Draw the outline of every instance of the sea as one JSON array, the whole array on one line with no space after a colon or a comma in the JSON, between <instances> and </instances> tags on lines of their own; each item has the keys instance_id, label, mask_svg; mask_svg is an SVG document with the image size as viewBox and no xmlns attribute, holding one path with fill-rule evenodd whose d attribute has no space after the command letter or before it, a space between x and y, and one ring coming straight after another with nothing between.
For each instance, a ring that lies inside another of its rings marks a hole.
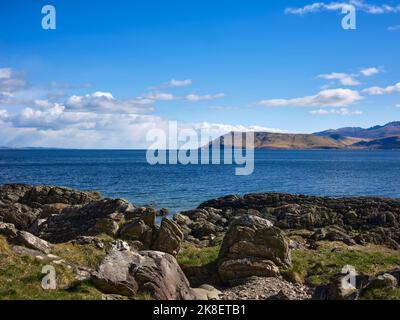
<instances>
[{"instance_id":1,"label":"sea","mask_svg":"<svg viewBox=\"0 0 400 320\"><path fill-rule=\"evenodd\" d=\"M23 183L41 185L59 185L84 190L95 190L101 192L104 197L123 198L138 206L152 206L158 208L166 208L172 213L195 208L203 201L230 194L243 194L257 192L279 192L337 197L346 196L377 196L400 198L400 151L396 150L351 151L333 150L256 150L254 157L254 173L247 176L235 176L236 165L151 165L147 163L145 150L49 150L42 149L26 150L0 149L0 184L13 183Z\"/></svg>"}]
</instances>

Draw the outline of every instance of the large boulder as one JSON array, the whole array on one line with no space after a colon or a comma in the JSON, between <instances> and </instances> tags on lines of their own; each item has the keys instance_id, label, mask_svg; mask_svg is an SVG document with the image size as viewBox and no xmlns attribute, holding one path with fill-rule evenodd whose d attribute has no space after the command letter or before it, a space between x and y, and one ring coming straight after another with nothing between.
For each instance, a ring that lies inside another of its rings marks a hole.
<instances>
[{"instance_id":1,"label":"large boulder","mask_svg":"<svg viewBox=\"0 0 400 320\"><path fill-rule=\"evenodd\" d=\"M121 251L113 250L102 261L93 275L93 281L96 287L105 293L122 295L127 296L133 296L139 293L149 293L154 299L161 300L191 300L195 298L195 294L191 288L189 282L180 268L175 258L169 254L156 251L143 251L135 252L128 250Z\"/></svg>"},{"instance_id":2,"label":"large boulder","mask_svg":"<svg viewBox=\"0 0 400 320\"><path fill-rule=\"evenodd\" d=\"M319 286L315 288L312 299L315 300L354 300L358 299L361 290L367 280L362 276L358 276L353 267L345 271L348 272L339 273L331 277L328 284Z\"/></svg>"},{"instance_id":3,"label":"large boulder","mask_svg":"<svg viewBox=\"0 0 400 320\"><path fill-rule=\"evenodd\" d=\"M160 228L156 233L156 237L152 245L153 250L165 252L175 256L178 254L184 237L183 233L178 225L174 222L167 218L163 218Z\"/></svg>"},{"instance_id":4,"label":"large boulder","mask_svg":"<svg viewBox=\"0 0 400 320\"><path fill-rule=\"evenodd\" d=\"M218 271L221 278L224 281L252 276L276 276L280 273L280 269L284 269L291 266L291 258L288 240L280 229L274 227L270 221L253 215L242 216L233 220L224 238L219 255L218 266Z\"/></svg>"},{"instance_id":5,"label":"large boulder","mask_svg":"<svg viewBox=\"0 0 400 320\"><path fill-rule=\"evenodd\" d=\"M0 223L0 235L5 236L10 243L17 245L23 246L27 248L40 251L44 253L49 253L51 249L52 245L46 241L39 238L35 236L28 232L24 231L17 230L14 225L6 223Z\"/></svg>"}]
</instances>

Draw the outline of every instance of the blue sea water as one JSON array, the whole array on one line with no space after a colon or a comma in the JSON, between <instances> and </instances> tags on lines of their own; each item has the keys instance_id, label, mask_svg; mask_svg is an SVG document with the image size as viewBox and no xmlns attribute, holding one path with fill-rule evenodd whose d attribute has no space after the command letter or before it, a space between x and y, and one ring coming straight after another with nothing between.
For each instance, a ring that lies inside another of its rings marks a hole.
<instances>
[{"instance_id":1,"label":"blue sea water","mask_svg":"<svg viewBox=\"0 0 400 320\"><path fill-rule=\"evenodd\" d=\"M137 205L152 205L159 208L166 207L172 212L193 208L203 201L228 194L243 194L253 192L283 192L331 196L371 195L400 198L400 151L340 151L334 150L292 151L260 150L255 152L255 169L253 174L248 176L235 176L235 165L150 165L146 163L145 151L131 150L0 150L0 184L9 183L19 183L60 185L79 189L100 191L104 196L124 198Z\"/></svg>"}]
</instances>

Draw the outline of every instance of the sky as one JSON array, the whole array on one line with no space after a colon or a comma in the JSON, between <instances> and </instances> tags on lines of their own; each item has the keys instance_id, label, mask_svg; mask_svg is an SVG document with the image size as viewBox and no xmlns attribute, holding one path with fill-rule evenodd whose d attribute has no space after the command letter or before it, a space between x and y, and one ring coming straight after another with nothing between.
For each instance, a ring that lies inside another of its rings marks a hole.
<instances>
[{"instance_id":1,"label":"sky","mask_svg":"<svg viewBox=\"0 0 400 320\"><path fill-rule=\"evenodd\" d=\"M235 130L240 131L255 130L262 131L306 133L348 126L368 127L400 119L400 0L349 0L356 10L356 30L342 29L343 8L349 1L277 0L185 0L112 0L1 0L0 5L0 146L18 147L119 148L143 148L149 145L145 137L151 129L167 130L169 121L177 121L180 129L204 130L211 138ZM56 10L56 30L42 29L43 5L52 5Z\"/></svg>"}]
</instances>

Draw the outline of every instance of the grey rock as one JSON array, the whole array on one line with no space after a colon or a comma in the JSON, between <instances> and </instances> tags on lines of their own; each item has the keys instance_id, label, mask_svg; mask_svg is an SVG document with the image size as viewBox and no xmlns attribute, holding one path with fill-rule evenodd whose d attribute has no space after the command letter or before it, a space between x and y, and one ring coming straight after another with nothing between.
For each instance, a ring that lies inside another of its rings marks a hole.
<instances>
[{"instance_id":1,"label":"grey rock","mask_svg":"<svg viewBox=\"0 0 400 320\"><path fill-rule=\"evenodd\" d=\"M291 266L291 258L288 240L281 230L273 226L271 222L262 218L251 215L247 215L233 220L223 240L218 261L218 271L222 280L226 281L237 278L243 278L254 275L259 276L275 276L279 275L281 269L285 269Z\"/></svg>"},{"instance_id":2,"label":"grey rock","mask_svg":"<svg viewBox=\"0 0 400 320\"><path fill-rule=\"evenodd\" d=\"M154 251L142 251L138 252L113 250L102 261L93 275L93 281L97 288L105 293L122 295L127 296L134 296L137 292L144 293L149 293L154 299L161 300L190 300L195 298L194 292L190 287L189 283L173 256L165 253Z\"/></svg>"}]
</instances>

